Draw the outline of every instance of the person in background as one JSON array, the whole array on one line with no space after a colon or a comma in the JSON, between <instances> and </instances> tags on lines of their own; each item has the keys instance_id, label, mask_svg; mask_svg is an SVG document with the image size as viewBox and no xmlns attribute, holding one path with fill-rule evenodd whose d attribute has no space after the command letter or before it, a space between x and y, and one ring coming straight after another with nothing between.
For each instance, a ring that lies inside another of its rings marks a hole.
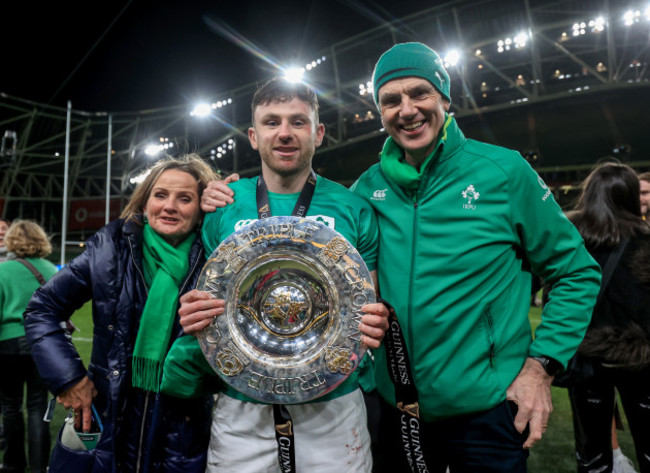
<instances>
[{"instance_id":1,"label":"person in background","mask_svg":"<svg viewBox=\"0 0 650 473\"><path fill-rule=\"evenodd\" d=\"M45 258L51 253L52 248L45 232L36 222L20 220L14 222L3 237L12 258L0 264L0 365L3 371L0 386L0 398L5 436L4 460L1 471L22 473L28 465L31 473L46 473L50 447L49 425L43 420L47 407L48 390L38 372L27 345L23 320L23 313L32 295L43 282L50 279L56 272L56 267ZM25 453L25 426L23 408L26 393L28 462Z\"/></svg>"},{"instance_id":2,"label":"person in background","mask_svg":"<svg viewBox=\"0 0 650 473\"><path fill-rule=\"evenodd\" d=\"M624 430L622 420L620 417L618 402L615 401L614 414L614 418L612 422L612 441L613 463L612 473L637 473L631 460L623 452L619 443L617 429Z\"/></svg>"},{"instance_id":3,"label":"person in background","mask_svg":"<svg viewBox=\"0 0 650 473\"><path fill-rule=\"evenodd\" d=\"M648 215L650 211L650 172L645 172L638 175L640 183L640 192L641 214L644 220L648 220Z\"/></svg>"},{"instance_id":4,"label":"person in background","mask_svg":"<svg viewBox=\"0 0 650 473\"><path fill-rule=\"evenodd\" d=\"M8 220L0 217L0 262L7 261L7 255L8 251L7 249L5 240L6 234L11 224L12 223Z\"/></svg>"},{"instance_id":5,"label":"person in background","mask_svg":"<svg viewBox=\"0 0 650 473\"><path fill-rule=\"evenodd\" d=\"M589 362L594 374L568 388L573 414L578 472L612 471L616 464L612 449L612 419L615 403L615 390L619 392L620 402L627 417L641 473L650 473L650 343L650 226L641 218L640 185L636 174L629 166L618 163L607 163L594 170L585 180L575 211L568 216L584 238L587 249L603 268L603 289L593 312L592 319L583 341L578 348L578 355Z\"/></svg>"},{"instance_id":6,"label":"person in background","mask_svg":"<svg viewBox=\"0 0 650 473\"><path fill-rule=\"evenodd\" d=\"M8 229L11 223L8 219L0 218L0 262L6 261L7 257L7 251L5 243L5 236ZM1 401L0 403L0 449L3 449L5 445L4 427L3 426L1 414Z\"/></svg>"},{"instance_id":7,"label":"person in background","mask_svg":"<svg viewBox=\"0 0 650 473\"><path fill-rule=\"evenodd\" d=\"M193 287L205 261L199 230L202 222L202 213L199 207L201 193L209 181L216 179L213 169L196 154L175 158L166 158L154 164L146 178L135 189L120 218L106 225L88 240L84 253L75 258L34 294L25 312L25 328L32 355L45 382L63 406L74 411L76 430L87 432L101 423L103 430L95 448L91 450L73 450L62 444L61 435L54 448L49 473L79 471L108 472L157 472L204 473L209 436L211 397L205 396L188 402L160 394L161 369L171 343L183 334L177 311L179 297ZM60 323L69 319L77 309L92 299L93 327L92 355L87 369L72 344L67 341L65 330ZM92 418L93 408L98 414Z\"/></svg>"}]
</instances>

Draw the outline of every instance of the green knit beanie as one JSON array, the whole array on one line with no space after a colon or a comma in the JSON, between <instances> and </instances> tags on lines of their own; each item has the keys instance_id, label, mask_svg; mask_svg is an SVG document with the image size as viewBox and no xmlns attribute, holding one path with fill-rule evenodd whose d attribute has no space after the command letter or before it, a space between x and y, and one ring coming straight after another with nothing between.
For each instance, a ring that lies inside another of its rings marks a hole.
<instances>
[{"instance_id":1,"label":"green knit beanie","mask_svg":"<svg viewBox=\"0 0 650 473\"><path fill-rule=\"evenodd\" d=\"M391 80L406 77L418 77L429 81L438 91L445 98L451 103L450 90L450 78L438 54L433 50L424 44L415 42L395 44L379 58L373 73L373 86L375 103L379 106L378 93L380 88Z\"/></svg>"}]
</instances>

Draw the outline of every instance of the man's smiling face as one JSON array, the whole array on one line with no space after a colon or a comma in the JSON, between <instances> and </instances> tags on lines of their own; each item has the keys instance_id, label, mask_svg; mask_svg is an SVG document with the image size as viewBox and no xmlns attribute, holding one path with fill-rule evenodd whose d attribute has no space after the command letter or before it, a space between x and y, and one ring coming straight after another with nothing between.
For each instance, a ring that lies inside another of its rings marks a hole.
<instances>
[{"instance_id":1,"label":"man's smiling face","mask_svg":"<svg viewBox=\"0 0 650 473\"><path fill-rule=\"evenodd\" d=\"M263 169L267 169L281 176L289 176L299 174L307 168L311 168L311 163L315 150L322 142L324 134L324 125L317 123L316 112L311 109L310 105L299 98L295 97L289 101L274 101L268 104L257 106L254 113L254 126L249 129L249 139L252 147L260 153Z\"/></svg>"},{"instance_id":2,"label":"man's smiling face","mask_svg":"<svg viewBox=\"0 0 650 473\"><path fill-rule=\"evenodd\" d=\"M388 133L405 152L407 161L411 164L419 166L427 155L432 151L445 119L445 112L449 110L450 105L434 87L431 83L424 79L416 77L407 77L392 80L383 85L378 93L379 103L383 125Z\"/></svg>"}]
</instances>

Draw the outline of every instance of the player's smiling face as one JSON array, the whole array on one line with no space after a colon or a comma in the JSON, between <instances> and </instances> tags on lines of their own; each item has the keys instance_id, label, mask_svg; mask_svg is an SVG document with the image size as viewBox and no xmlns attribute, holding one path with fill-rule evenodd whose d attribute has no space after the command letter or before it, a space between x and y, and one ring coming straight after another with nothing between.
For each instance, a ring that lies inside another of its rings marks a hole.
<instances>
[{"instance_id":1,"label":"player's smiling face","mask_svg":"<svg viewBox=\"0 0 650 473\"><path fill-rule=\"evenodd\" d=\"M262 161L262 166L281 176L289 176L301 173L307 168L311 168L311 162L316 149L322 142L324 134L324 126L316 122L316 112L312 110L309 104L296 97L288 101L273 101L268 104L257 106L254 113L254 126L249 129L249 139L252 147L259 151Z\"/></svg>"}]
</instances>

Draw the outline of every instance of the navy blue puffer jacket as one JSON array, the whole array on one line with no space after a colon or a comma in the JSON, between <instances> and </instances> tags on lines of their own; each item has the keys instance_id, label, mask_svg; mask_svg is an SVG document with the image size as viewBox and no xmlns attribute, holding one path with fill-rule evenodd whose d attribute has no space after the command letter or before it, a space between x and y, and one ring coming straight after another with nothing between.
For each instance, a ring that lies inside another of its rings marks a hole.
<instances>
[{"instance_id":1,"label":"navy blue puffer jacket","mask_svg":"<svg viewBox=\"0 0 650 473\"><path fill-rule=\"evenodd\" d=\"M131 360L140 318L147 296L147 289L142 270L142 227L138 222L119 219L108 224L88 240L85 252L73 260L35 293L25 312L25 330L32 354L41 375L52 392L57 395L78 382L86 375L93 381L98 393L94 403L103 420L104 430L97 448L89 451L71 451L56 442L49 471L82 472L201 472L205 470L206 454L209 437L211 398L182 400L163 395L131 388ZM86 370L75 348L59 325L91 298L94 330L91 360ZM201 240L197 237L189 256L189 272L180 289L180 295L193 288L205 261ZM184 334L177 319L173 326L172 341Z\"/></svg>"}]
</instances>

